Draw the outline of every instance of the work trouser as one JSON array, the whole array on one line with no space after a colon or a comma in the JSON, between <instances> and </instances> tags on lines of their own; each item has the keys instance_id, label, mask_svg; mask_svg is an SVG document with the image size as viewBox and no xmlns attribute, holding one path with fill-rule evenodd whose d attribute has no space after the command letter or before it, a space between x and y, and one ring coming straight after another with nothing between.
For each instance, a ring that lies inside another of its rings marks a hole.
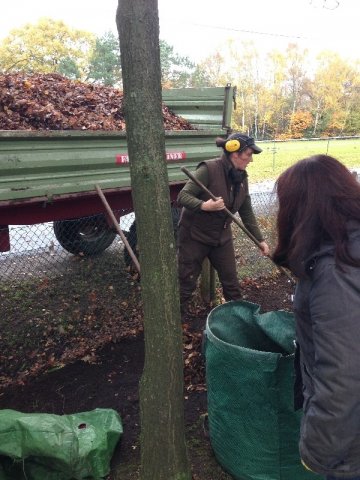
<instances>
[{"instance_id":1,"label":"work trouser","mask_svg":"<svg viewBox=\"0 0 360 480\"><path fill-rule=\"evenodd\" d=\"M223 294L226 301L233 300L241 300L241 294L239 282L237 274L234 248L231 236L225 244L217 246L211 246L192 239L188 229L180 225L178 233L178 258L180 291L180 300L182 307L190 299L196 287L198 278L201 272L203 261L207 257L217 272L223 290Z\"/></svg>"}]
</instances>

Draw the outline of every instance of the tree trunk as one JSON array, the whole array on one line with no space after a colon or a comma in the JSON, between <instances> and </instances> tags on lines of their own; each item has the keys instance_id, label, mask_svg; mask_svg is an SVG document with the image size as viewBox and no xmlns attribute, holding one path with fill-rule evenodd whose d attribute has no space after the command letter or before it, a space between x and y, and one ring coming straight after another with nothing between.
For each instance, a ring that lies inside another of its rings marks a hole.
<instances>
[{"instance_id":1,"label":"tree trunk","mask_svg":"<svg viewBox=\"0 0 360 480\"><path fill-rule=\"evenodd\" d=\"M172 225L167 171L165 157L165 140L162 111L158 6L156 0L119 0L116 18L119 35L124 89L124 108L134 207L136 215L141 267L141 284L144 309L145 353L145 366L140 385L141 433L141 468L140 479L145 480L190 480L191 476L187 457L185 439L182 341L175 243Z\"/></svg>"},{"instance_id":2,"label":"tree trunk","mask_svg":"<svg viewBox=\"0 0 360 480\"><path fill-rule=\"evenodd\" d=\"M241 97L242 113L241 117L242 131L246 130L245 129L245 103L244 94L245 93L241 92Z\"/></svg>"},{"instance_id":3,"label":"tree trunk","mask_svg":"<svg viewBox=\"0 0 360 480\"><path fill-rule=\"evenodd\" d=\"M320 102L318 102L315 115L314 126L312 134L314 136L316 133L319 120L320 114Z\"/></svg>"}]
</instances>

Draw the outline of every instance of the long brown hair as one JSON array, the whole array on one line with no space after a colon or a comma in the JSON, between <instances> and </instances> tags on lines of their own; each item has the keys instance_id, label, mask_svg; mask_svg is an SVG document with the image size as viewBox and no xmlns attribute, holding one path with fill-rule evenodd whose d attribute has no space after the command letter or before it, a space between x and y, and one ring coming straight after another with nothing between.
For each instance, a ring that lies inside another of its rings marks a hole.
<instances>
[{"instance_id":1,"label":"long brown hair","mask_svg":"<svg viewBox=\"0 0 360 480\"><path fill-rule=\"evenodd\" d=\"M301 160L283 172L279 177L275 186L279 203L279 207L277 219L278 243L273 254L273 259L277 264L288 267L300 276L305 274L305 268L304 261L325 242L330 242L334 244L336 262L340 261L350 265L360 266L360 259L353 258L348 249L347 221L351 219L360 221L360 185L347 168L333 157L326 155L316 155Z\"/></svg>"}]
</instances>

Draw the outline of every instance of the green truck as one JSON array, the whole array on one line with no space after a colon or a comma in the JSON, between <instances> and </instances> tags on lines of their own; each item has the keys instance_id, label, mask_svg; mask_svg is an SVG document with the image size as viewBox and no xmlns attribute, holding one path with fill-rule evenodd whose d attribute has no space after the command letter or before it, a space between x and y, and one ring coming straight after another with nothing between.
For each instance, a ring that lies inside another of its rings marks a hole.
<instances>
[{"instance_id":1,"label":"green truck","mask_svg":"<svg viewBox=\"0 0 360 480\"><path fill-rule=\"evenodd\" d=\"M125 132L91 131L24 131L0 130L0 252L11 251L9 225L30 225L53 221L55 235L60 244L71 253L95 254L101 252L111 244L116 235L95 188L96 183L102 189L108 202L118 218L133 211L130 176ZM217 156L219 152L215 145L215 137L228 134L237 88L227 85L223 87L163 90L163 101L173 112L189 121L197 130L165 131L165 139L167 166L171 201L175 202L178 193L187 179L181 170L182 165L192 169L202 160Z\"/></svg>"}]
</instances>

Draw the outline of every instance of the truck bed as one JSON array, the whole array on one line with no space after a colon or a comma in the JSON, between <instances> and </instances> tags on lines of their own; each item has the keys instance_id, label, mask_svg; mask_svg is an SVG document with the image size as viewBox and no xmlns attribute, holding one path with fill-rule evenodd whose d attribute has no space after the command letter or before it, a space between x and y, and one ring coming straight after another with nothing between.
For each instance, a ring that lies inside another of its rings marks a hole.
<instances>
[{"instance_id":1,"label":"truck bed","mask_svg":"<svg viewBox=\"0 0 360 480\"><path fill-rule=\"evenodd\" d=\"M82 131L5 131L0 131L0 208L18 203L29 202L39 199L46 203L77 194L94 192L94 185L99 184L103 190L131 189L129 166L127 162L126 132ZM168 90L163 92L164 103L176 114L185 118L195 126L198 130L180 131L166 131L165 136L169 182L183 182L185 178L179 167L183 166L192 167L203 160L217 156L219 152L215 145L215 137L225 134L230 125L234 92L231 86L213 88Z\"/></svg>"}]
</instances>

